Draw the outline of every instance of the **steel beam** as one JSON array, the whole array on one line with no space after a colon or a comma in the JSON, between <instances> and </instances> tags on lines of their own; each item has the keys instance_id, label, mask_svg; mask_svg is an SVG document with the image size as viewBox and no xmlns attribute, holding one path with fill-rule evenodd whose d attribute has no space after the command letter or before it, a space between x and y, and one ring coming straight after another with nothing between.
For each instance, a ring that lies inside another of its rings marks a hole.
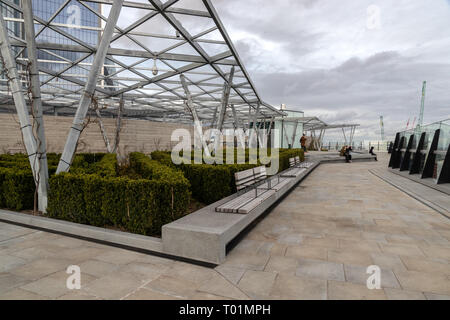
<instances>
[{"instance_id":1,"label":"steel beam","mask_svg":"<svg viewBox=\"0 0 450 320\"><path fill-rule=\"evenodd\" d=\"M112 151L108 136L104 127L102 119L100 112L98 108L95 109L95 110L97 117L97 119L102 136L105 143L106 149L108 153L111 153Z\"/></svg>"},{"instance_id":2,"label":"steel beam","mask_svg":"<svg viewBox=\"0 0 450 320\"><path fill-rule=\"evenodd\" d=\"M114 0L105 28L104 32L102 36L89 73L89 77L72 125L57 169L57 173L69 170L75 153L80 135L84 127L84 121L89 107L92 101L96 87L96 82L106 57L108 48L123 4L123 0Z\"/></svg>"},{"instance_id":3,"label":"steel beam","mask_svg":"<svg viewBox=\"0 0 450 320\"><path fill-rule=\"evenodd\" d=\"M226 114L226 110L228 105L231 89L234 74L235 70L233 66L230 71L229 77L227 82L225 82L223 90L222 98L220 108L219 116L216 128L218 132L222 132L224 122ZM216 153L219 147L220 141L220 139L216 139L214 145L214 152Z\"/></svg>"},{"instance_id":4,"label":"steel beam","mask_svg":"<svg viewBox=\"0 0 450 320\"><path fill-rule=\"evenodd\" d=\"M295 140L296 136L296 132L298 127L298 121L296 121L294 126L294 130L292 136L292 143L291 145L293 149L294 147Z\"/></svg>"},{"instance_id":5,"label":"steel beam","mask_svg":"<svg viewBox=\"0 0 450 320\"><path fill-rule=\"evenodd\" d=\"M40 162L37 153L37 147L29 115L18 72L12 49L9 40L7 28L2 14L0 14L0 50L3 61L3 66L6 76L9 80L11 90L20 123L20 127L26 151L28 156L35 182L37 185L40 168Z\"/></svg>"},{"instance_id":6,"label":"steel beam","mask_svg":"<svg viewBox=\"0 0 450 320\"><path fill-rule=\"evenodd\" d=\"M184 54L168 53L164 53L156 55L146 51L140 50L132 50L116 48L108 48L108 55L128 57L144 58L151 59L157 58L163 60L188 62L207 63L206 60L199 56ZM37 49L44 50L58 50L76 52L89 54L96 51L89 48L77 45L66 45L54 43L37 43ZM225 57L214 62L215 64L236 66L237 62L231 59L226 59L231 55L231 51ZM12 40L11 45L19 47L25 47L23 42L16 40Z\"/></svg>"},{"instance_id":7,"label":"steel beam","mask_svg":"<svg viewBox=\"0 0 450 320\"><path fill-rule=\"evenodd\" d=\"M220 109L219 118L216 129L217 128L220 132L222 130L224 119L225 119L226 111L228 104L233 78L235 70L233 66L230 71L229 77L227 82L225 82L223 90L222 99Z\"/></svg>"},{"instance_id":8,"label":"steel beam","mask_svg":"<svg viewBox=\"0 0 450 320\"><path fill-rule=\"evenodd\" d=\"M41 212L46 212L48 197L49 183L46 144L45 130L43 116L43 109L40 88L40 84L35 37L35 31L33 19L32 0L22 0L26 44L27 42L27 53L29 61L29 74L31 86L30 90L32 98L31 107L34 124L33 126L36 131L36 142L38 158L40 163L38 177L38 207Z\"/></svg>"},{"instance_id":9,"label":"steel beam","mask_svg":"<svg viewBox=\"0 0 450 320\"><path fill-rule=\"evenodd\" d=\"M284 136L285 140L286 138L286 143L288 144L287 148L289 148L289 139L285 124L284 120L283 122L282 120L282 126L285 138ZM285 144L282 144L282 148L284 145Z\"/></svg>"},{"instance_id":10,"label":"steel beam","mask_svg":"<svg viewBox=\"0 0 450 320\"><path fill-rule=\"evenodd\" d=\"M234 127L235 131L237 134L238 139L241 146L241 147L245 149L246 145L245 144L245 138L244 133L245 135L244 127L244 125L242 129L240 128L239 127L239 119L238 119L236 110L234 105L231 105L231 108L233 113L234 123Z\"/></svg>"},{"instance_id":11,"label":"steel beam","mask_svg":"<svg viewBox=\"0 0 450 320\"><path fill-rule=\"evenodd\" d=\"M201 141L202 146L207 157L210 157L210 153L205 139L204 138L203 132L202 125L200 121L196 110L192 100L192 97L187 84L185 78L183 74L180 74L180 79L186 94L187 100L186 102L187 106L193 117L195 129Z\"/></svg>"},{"instance_id":12,"label":"steel beam","mask_svg":"<svg viewBox=\"0 0 450 320\"><path fill-rule=\"evenodd\" d=\"M257 137L258 133L257 130L257 121L260 110L260 103L257 103L257 106L254 114L253 117L252 124L253 122L253 130L250 129L250 122L249 125L249 148L253 148L257 147ZM254 141L256 135L256 146L254 145Z\"/></svg>"}]
</instances>

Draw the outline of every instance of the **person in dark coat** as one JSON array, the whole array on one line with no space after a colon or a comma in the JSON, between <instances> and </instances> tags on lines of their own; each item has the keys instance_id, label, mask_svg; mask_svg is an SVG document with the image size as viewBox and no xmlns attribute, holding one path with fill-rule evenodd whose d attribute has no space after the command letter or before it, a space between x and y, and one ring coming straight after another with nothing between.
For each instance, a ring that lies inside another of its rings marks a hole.
<instances>
[{"instance_id":1,"label":"person in dark coat","mask_svg":"<svg viewBox=\"0 0 450 320\"><path fill-rule=\"evenodd\" d=\"M347 147L344 154L346 159L347 164L352 162L352 147L350 146L348 147Z\"/></svg>"},{"instance_id":2,"label":"person in dark coat","mask_svg":"<svg viewBox=\"0 0 450 320\"><path fill-rule=\"evenodd\" d=\"M305 134L303 134L300 140L301 147L305 153L307 152L306 143L307 139Z\"/></svg>"},{"instance_id":3,"label":"person in dark coat","mask_svg":"<svg viewBox=\"0 0 450 320\"><path fill-rule=\"evenodd\" d=\"M377 157L376 156L378 156L374 153L373 149L374 151L374 147L372 145L369 152L369 154L370 154L376 157L375 158L376 162L377 161Z\"/></svg>"}]
</instances>

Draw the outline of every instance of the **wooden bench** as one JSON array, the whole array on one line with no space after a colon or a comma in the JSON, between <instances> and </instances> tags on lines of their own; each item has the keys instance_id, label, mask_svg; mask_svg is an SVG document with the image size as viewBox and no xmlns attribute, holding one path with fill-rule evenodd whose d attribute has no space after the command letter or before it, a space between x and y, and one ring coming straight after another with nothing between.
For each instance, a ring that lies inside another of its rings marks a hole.
<instances>
[{"instance_id":1,"label":"wooden bench","mask_svg":"<svg viewBox=\"0 0 450 320\"><path fill-rule=\"evenodd\" d=\"M299 157L295 157L297 158L296 159L298 158L298 161L297 161L299 169L300 168L304 168L308 169L309 168L313 165L315 164L312 162L300 162L300 161Z\"/></svg>"},{"instance_id":2,"label":"wooden bench","mask_svg":"<svg viewBox=\"0 0 450 320\"><path fill-rule=\"evenodd\" d=\"M307 169L302 166L301 168L302 163L299 157L289 158L290 165L290 169L287 170L280 176L285 177L297 177L306 171L306 170Z\"/></svg>"},{"instance_id":3,"label":"wooden bench","mask_svg":"<svg viewBox=\"0 0 450 320\"><path fill-rule=\"evenodd\" d=\"M230 207L230 203L234 200L250 191L244 187L240 188L240 192L218 201L168 224L162 226L162 240L164 253L172 255L214 264L220 264L225 261L227 249L227 245L249 226L257 220L265 212L280 200L321 163L319 161L312 164L303 175L293 178L284 178L289 181L280 191L271 190L270 193L262 193L266 190L260 190L265 183L278 183L278 176L271 176L266 181L262 181L253 186L248 181L246 183L254 194L248 194L247 202L245 206L240 205L240 210L232 210L236 213L224 213L219 211L217 207ZM248 178L254 173L247 172L246 177ZM239 176L245 176L242 171ZM255 191L259 196L255 198ZM280 176L280 182L284 181Z\"/></svg>"},{"instance_id":4,"label":"wooden bench","mask_svg":"<svg viewBox=\"0 0 450 320\"><path fill-rule=\"evenodd\" d=\"M215 209L218 212L247 214L286 185L291 180L278 176L272 177L268 179L265 165L255 168L235 173L236 188L242 194L230 201L223 204Z\"/></svg>"}]
</instances>

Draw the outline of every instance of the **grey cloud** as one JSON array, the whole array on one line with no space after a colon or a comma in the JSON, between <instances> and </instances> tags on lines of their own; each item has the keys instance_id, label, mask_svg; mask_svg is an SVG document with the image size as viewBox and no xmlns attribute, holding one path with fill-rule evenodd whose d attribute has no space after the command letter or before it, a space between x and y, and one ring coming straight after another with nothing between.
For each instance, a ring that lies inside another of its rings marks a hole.
<instances>
[{"instance_id":1,"label":"grey cloud","mask_svg":"<svg viewBox=\"0 0 450 320\"><path fill-rule=\"evenodd\" d=\"M362 138L375 139L379 138L379 116L384 115L387 135L404 128L408 119L419 115L422 80L428 80L425 119L427 123L450 117L450 64L444 52L450 52L450 41L446 31L450 26L450 0L436 0L433 6L418 0L413 0L403 5L386 0L373 1L363 0L357 2L346 0L338 2L321 0L315 1L262 1L258 0L240 1L221 0L213 2L232 38L237 34L236 47L262 98L276 107L285 102L290 108L304 110L309 116L317 115L329 122L356 122L362 125L357 134ZM380 30L365 30L365 20L366 8L371 4L379 5L382 10L382 26ZM264 41L269 41L273 47L268 49Z\"/></svg>"},{"instance_id":2,"label":"grey cloud","mask_svg":"<svg viewBox=\"0 0 450 320\"><path fill-rule=\"evenodd\" d=\"M421 79L427 79L431 89L427 97L427 104L434 107L429 113L437 114L434 118L430 117L429 121L433 121L450 116L450 76L450 65L416 62L402 56L395 52L386 52L377 54L366 59L352 58L335 68L293 73L254 73L255 83L259 90L270 104L278 105L282 102L294 108L305 111L309 115L316 115L331 123L353 122L363 124L370 127L371 122L377 128L379 115L385 115L385 121L391 131L402 127L409 117L413 118L419 111L420 99ZM437 88L432 86L438 84Z\"/></svg>"}]
</instances>

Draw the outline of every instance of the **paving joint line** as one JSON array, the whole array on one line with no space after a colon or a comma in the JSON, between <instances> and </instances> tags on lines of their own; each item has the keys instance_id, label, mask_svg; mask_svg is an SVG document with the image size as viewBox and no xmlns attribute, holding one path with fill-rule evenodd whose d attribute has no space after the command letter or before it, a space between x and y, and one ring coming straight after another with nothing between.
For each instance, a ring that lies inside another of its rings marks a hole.
<instances>
[{"instance_id":1,"label":"paving joint line","mask_svg":"<svg viewBox=\"0 0 450 320\"><path fill-rule=\"evenodd\" d=\"M448 211L444 208L425 199L421 197L412 191L409 190L404 188L399 187L398 185L391 181L387 178L382 177L373 170L369 169L369 172L377 177L381 180L385 182L406 194L417 201L432 209L448 219L450 219L450 216L447 215Z\"/></svg>"}]
</instances>

